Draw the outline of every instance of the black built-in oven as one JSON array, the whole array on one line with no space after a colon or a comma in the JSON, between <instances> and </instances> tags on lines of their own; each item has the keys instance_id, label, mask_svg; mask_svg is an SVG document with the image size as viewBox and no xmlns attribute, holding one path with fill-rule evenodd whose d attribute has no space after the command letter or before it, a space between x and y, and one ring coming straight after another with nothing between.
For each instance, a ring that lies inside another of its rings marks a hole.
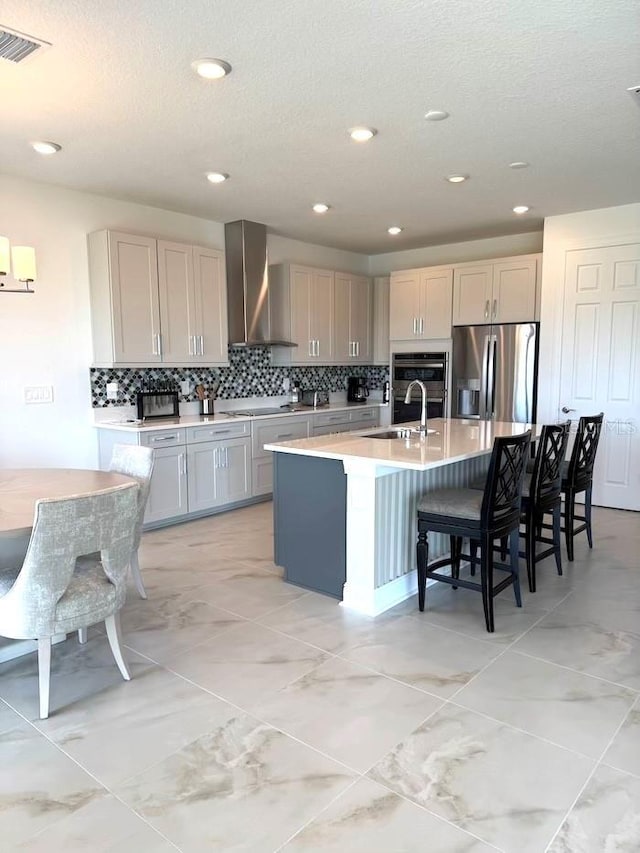
<instances>
[{"instance_id":1,"label":"black built-in oven","mask_svg":"<svg viewBox=\"0 0 640 853\"><path fill-rule=\"evenodd\" d=\"M413 386L409 403L404 402L408 387L413 380L421 380L427 388L427 418L444 417L446 411L447 353L420 352L422 353L394 353L392 361L393 410L393 423L403 423L421 419L422 393L419 386Z\"/></svg>"}]
</instances>

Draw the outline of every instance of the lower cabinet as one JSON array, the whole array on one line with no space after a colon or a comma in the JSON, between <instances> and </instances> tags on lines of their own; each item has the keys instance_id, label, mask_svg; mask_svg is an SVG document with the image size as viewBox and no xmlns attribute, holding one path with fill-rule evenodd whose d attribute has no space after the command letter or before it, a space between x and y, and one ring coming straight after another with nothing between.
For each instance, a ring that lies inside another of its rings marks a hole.
<instances>
[{"instance_id":1,"label":"lower cabinet","mask_svg":"<svg viewBox=\"0 0 640 853\"><path fill-rule=\"evenodd\" d=\"M189 510L187 480L187 449L184 445L174 447L158 447L154 449L155 459L153 473L145 517L145 523L157 522L168 518L179 517L187 514Z\"/></svg>"},{"instance_id":2,"label":"lower cabinet","mask_svg":"<svg viewBox=\"0 0 640 853\"><path fill-rule=\"evenodd\" d=\"M188 480L188 500L189 512L200 512L226 504L242 501L251 497L251 439L246 437L196 444L187 448Z\"/></svg>"}]
</instances>

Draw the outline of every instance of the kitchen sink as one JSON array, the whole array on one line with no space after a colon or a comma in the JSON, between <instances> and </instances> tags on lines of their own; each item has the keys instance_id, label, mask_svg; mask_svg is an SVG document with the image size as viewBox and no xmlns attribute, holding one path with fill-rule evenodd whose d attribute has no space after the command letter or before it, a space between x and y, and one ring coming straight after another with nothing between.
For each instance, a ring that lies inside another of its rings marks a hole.
<instances>
[{"instance_id":1,"label":"kitchen sink","mask_svg":"<svg viewBox=\"0 0 640 853\"><path fill-rule=\"evenodd\" d=\"M362 436L367 438L391 440L392 439L400 439L405 440L419 437L421 434L419 429L413 428L398 428L385 431L367 434ZM438 431L434 429L427 429L427 435L434 434Z\"/></svg>"}]
</instances>

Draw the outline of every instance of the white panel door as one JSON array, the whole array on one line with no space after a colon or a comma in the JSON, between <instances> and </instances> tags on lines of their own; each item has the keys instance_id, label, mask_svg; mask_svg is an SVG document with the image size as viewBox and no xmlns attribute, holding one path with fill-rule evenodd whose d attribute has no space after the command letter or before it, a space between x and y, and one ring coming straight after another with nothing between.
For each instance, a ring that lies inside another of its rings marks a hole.
<instances>
[{"instance_id":1,"label":"white panel door","mask_svg":"<svg viewBox=\"0 0 640 853\"><path fill-rule=\"evenodd\" d=\"M605 418L594 470L593 502L598 505L627 509L640 510L640 243L600 248L568 251L566 255L561 380L558 418L568 417L562 409L569 409L571 418L604 412Z\"/></svg>"}]
</instances>

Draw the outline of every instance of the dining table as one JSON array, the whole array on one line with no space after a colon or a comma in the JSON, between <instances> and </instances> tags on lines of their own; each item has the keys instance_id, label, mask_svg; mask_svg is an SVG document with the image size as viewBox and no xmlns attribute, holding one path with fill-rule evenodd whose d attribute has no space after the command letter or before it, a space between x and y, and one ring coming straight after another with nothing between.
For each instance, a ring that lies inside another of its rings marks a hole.
<instances>
[{"instance_id":1,"label":"dining table","mask_svg":"<svg viewBox=\"0 0 640 853\"><path fill-rule=\"evenodd\" d=\"M100 494L116 486L137 482L132 477L102 470L62 468L18 468L14 469L0 469L0 570L21 567L32 530L37 500L72 498ZM0 637L0 663L37 650L36 640L14 640ZM67 635L58 635L53 642L61 642Z\"/></svg>"}]
</instances>

